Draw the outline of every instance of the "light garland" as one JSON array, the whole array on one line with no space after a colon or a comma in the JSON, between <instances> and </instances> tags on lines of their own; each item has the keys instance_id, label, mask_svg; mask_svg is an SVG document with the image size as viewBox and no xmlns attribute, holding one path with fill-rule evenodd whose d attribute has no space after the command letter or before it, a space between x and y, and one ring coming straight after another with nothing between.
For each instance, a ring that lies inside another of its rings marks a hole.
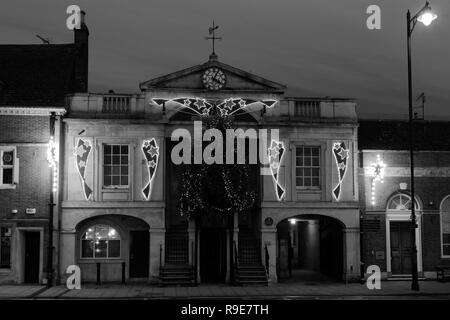
<instances>
[{"instance_id":1,"label":"light garland","mask_svg":"<svg viewBox=\"0 0 450 320\"><path fill-rule=\"evenodd\" d=\"M337 202L339 201L341 193L343 179L347 170L347 162L349 158L350 154L349 149L346 149L345 142L338 142L333 144L333 147L332 151L334 155L337 168L338 172L339 181L335 188L334 188L332 193Z\"/></svg>"},{"instance_id":2,"label":"light garland","mask_svg":"<svg viewBox=\"0 0 450 320\"><path fill-rule=\"evenodd\" d=\"M144 155L146 162L148 170L149 177L147 185L143 188L142 192L144 196L145 200L149 200L151 193L152 189L151 185L156 173L158 163L159 155L159 147L156 142L155 138L148 140L144 140L141 149Z\"/></svg>"},{"instance_id":3,"label":"light garland","mask_svg":"<svg viewBox=\"0 0 450 320\"><path fill-rule=\"evenodd\" d=\"M281 201L285 194L285 190L281 185L279 180L279 172L281 164L283 159L285 148L283 142L274 140L272 140L269 148L268 146L268 156L271 173L272 177L274 181L274 185L278 201Z\"/></svg>"},{"instance_id":4,"label":"light garland","mask_svg":"<svg viewBox=\"0 0 450 320\"><path fill-rule=\"evenodd\" d=\"M209 116L210 112L213 107L217 108L221 116L229 116L234 114L238 111L246 108L253 104L260 103L263 107L272 108L277 102L277 100L257 100L242 98L230 98L217 101L218 100L213 100L196 97L186 97L188 98L164 99L158 98L152 99L153 103L159 106L163 106L168 102L172 102L176 103L182 107L186 108L190 110L198 115L203 116Z\"/></svg>"},{"instance_id":5,"label":"light garland","mask_svg":"<svg viewBox=\"0 0 450 320\"><path fill-rule=\"evenodd\" d=\"M373 207L375 204L375 186L377 181L381 182L379 183L384 183L384 170L386 166L384 162L381 159L380 155L378 153L376 162L371 165L371 174L372 178L371 187L371 203Z\"/></svg>"},{"instance_id":6,"label":"light garland","mask_svg":"<svg viewBox=\"0 0 450 320\"><path fill-rule=\"evenodd\" d=\"M47 146L47 158L49 165L50 168L52 168L52 191L55 192L58 190L58 174L59 176L58 167L58 161L57 148L53 136L51 136L49 142Z\"/></svg>"}]
</instances>

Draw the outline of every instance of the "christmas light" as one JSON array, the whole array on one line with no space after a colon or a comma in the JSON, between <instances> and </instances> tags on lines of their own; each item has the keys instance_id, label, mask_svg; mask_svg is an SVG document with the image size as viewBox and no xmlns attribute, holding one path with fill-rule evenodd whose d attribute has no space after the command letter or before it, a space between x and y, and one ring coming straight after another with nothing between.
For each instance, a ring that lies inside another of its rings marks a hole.
<instances>
[{"instance_id":1,"label":"christmas light","mask_svg":"<svg viewBox=\"0 0 450 320\"><path fill-rule=\"evenodd\" d=\"M371 202L372 206L375 205L375 190L376 182L384 183L384 171L386 166L382 160L381 159L380 155L378 153L377 158L375 163L371 164L370 169L371 167L370 175L372 176L371 187Z\"/></svg>"},{"instance_id":2,"label":"christmas light","mask_svg":"<svg viewBox=\"0 0 450 320\"><path fill-rule=\"evenodd\" d=\"M285 149L282 141L271 140L271 144L268 148L268 156L272 177L274 181L274 185L278 201L281 201L285 194L285 190L281 185L279 181L279 172L280 168L283 158Z\"/></svg>"},{"instance_id":3,"label":"christmas light","mask_svg":"<svg viewBox=\"0 0 450 320\"><path fill-rule=\"evenodd\" d=\"M147 185L143 188L142 192L144 196L145 200L149 200L151 193L152 189L151 185L156 173L158 163L159 155L159 148L154 137L150 140L144 140L141 149L144 155L146 162L149 176Z\"/></svg>"},{"instance_id":4,"label":"christmas light","mask_svg":"<svg viewBox=\"0 0 450 320\"><path fill-rule=\"evenodd\" d=\"M76 145L74 149L74 153L76 164L77 169L81 180L83 191L86 200L89 200L92 196L93 192L86 182L86 170L90 153L91 153L92 147L91 142L86 139L78 138Z\"/></svg>"},{"instance_id":5,"label":"christmas light","mask_svg":"<svg viewBox=\"0 0 450 320\"><path fill-rule=\"evenodd\" d=\"M347 162L349 158L350 154L349 149L346 149L345 142L338 142L333 144L333 148L332 150L334 155L337 168L339 177L339 181L336 187L334 188L332 193L337 202L339 201L341 193L342 186L342 182L345 176L347 169Z\"/></svg>"},{"instance_id":6,"label":"christmas light","mask_svg":"<svg viewBox=\"0 0 450 320\"><path fill-rule=\"evenodd\" d=\"M52 168L52 191L55 192L58 190L58 161L57 148L53 136L51 136L47 147L47 158L49 165L50 168Z\"/></svg>"},{"instance_id":7,"label":"christmas light","mask_svg":"<svg viewBox=\"0 0 450 320\"><path fill-rule=\"evenodd\" d=\"M185 108L186 108L199 115L204 116L210 115L210 112L213 107L217 108L221 116L229 116L234 114L238 111L246 108L251 105L259 103L264 107L271 108L277 103L277 100L257 100L242 98L229 98L217 101L218 100L213 100L196 97L189 97L185 98L168 99L164 99L158 98L152 99L153 103L159 106L163 106L168 102L173 102Z\"/></svg>"}]
</instances>

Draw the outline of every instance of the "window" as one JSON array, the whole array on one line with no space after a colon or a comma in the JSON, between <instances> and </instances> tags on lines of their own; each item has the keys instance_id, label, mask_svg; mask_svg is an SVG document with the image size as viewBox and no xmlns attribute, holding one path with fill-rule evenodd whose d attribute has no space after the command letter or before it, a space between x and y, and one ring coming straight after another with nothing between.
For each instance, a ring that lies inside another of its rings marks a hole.
<instances>
[{"instance_id":1,"label":"window","mask_svg":"<svg viewBox=\"0 0 450 320\"><path fill-rule=\"evenodd\" d=\"M387 210L392 211L407 211L411 210L411 196L410 196L406 194L400 193L390 198L388 202ZM416 199L415 204L415 210L420 210Z\"/></svg>"},{"instance_id":2,"label":"window","mask_svg":"<svg viewBox=\"0 0 450 320\"><path fill-rule=\"evenodd\" d=\"M113 228L107 225L96 225L89 228L83 235L81 241L81 258L120 258L120 247L121 239L119 233Z\"/></svg>"},{"instance_id":3,"label":"window","mask_svg":"<svg viewBox=\"0 0 450 320\"><path fill-rule=\"evenodd\" d=\"M114 144L104 144L103 179L103 183L104 187L119 187L121 188L128 187L129 183L129 149L128 145Z\"/></svg>"},{"instance_id":4,"label":"window","mask_svg":"<svg viewBox=\"0 0 450 320\"><path fill-rule=\"evenodd\" d=\"M450 257L450 196L448 196L442 201L440 210L441 212L441 224L442 244L442 256Z\"/></svg>"},{"instance_id":5,"label":"window","mask_svg":"<svg viewBox=\"0 0 450 320\"><path fill-rule=\"evenodd\" d=\"M12 186L14 183L14 178L17 173L14 171L18 169L15 168L16 164L15 149L14 147L1 147L0 150L0 186Z\"/></svg>"},{"instance_id":6,"label":"window","mask_svg":"<svg viewBox=\"0 0 450 320\"><path fill-rule=\"evenodd\" d=\"M301 146L296 148L296 184L297 188L319 189L321 181L320 176L320 147L305 147Z\"/></svg>"},{"instance_id":7,"label":"window","mask_svg":"<svg viewBox=\"0 0 450 320\"><path fill-rule=\"evenodd\" d=\"M0 227L0 268L10 268L11 266L11 244L12 228L8 227Z\"/></svg>"}]
</instances>

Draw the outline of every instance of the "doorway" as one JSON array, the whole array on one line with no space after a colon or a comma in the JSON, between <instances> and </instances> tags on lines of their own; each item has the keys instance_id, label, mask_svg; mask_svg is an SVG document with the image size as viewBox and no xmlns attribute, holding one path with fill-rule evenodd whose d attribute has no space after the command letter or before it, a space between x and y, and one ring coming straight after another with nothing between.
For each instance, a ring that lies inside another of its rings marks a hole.
<instances>
[{"instance_id":1,"label":"doorway","mask_svg":"<svg viewBox=\"0 0 450 320\"><path fill-rule=\"evenodd\" d=\"M32 232L28 230L25 234L25 244L24 279L24 283L39 283L39 273L40 251L40 232L34 231Z\"/></svg>"},{"instance_id":2,"label":"doorway","mask_svg":"<svg viewBox=\"0 0 450 320\"><path fill-rule=\"evenodd\" d=\"M226 233L224 229L212 229L209 228L201 230L200 235L200 275L202 283L224 283L225 281L227 267L226 242Z\"/></svg>"},{"instance_id":3,"label":"doorway","mask_svg":"<svg viewBox=\"0 0 450 320\"><path fill-rule=\"evenodd\" d=\"M130 231L130 245L129 268L129 274L130 278L147 278L149 274L149 233L148 229L143 231Z\"/></svg>"},{"instance_id":4,"label":"doorway","mask_svg":"<svg viewBox=\"0 0 450 320\"><path fill-rule=\"evenodd\" d=\"M392 274L403 275L412 273L412 265L413 243L413 239L411 231L411 222L390 221L390 237L391 259L391 268Z\"/></svg>"}]
</instances>

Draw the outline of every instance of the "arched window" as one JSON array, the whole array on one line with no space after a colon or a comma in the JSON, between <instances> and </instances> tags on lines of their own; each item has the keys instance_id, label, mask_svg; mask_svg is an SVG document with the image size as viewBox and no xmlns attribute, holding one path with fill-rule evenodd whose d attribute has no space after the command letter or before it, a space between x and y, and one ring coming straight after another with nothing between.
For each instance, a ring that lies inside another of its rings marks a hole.
<instances>
[{"instance_id":1,"label":"arched window","mask_svg":"<svg viewBox=\"0 0 450 320\"><path fill-rule=\"evenodd\" d=\"M407 211L411 210L411 196L408 195L403 193L399 193L390 198L389 202L388 200L387 210L392 211ZM416 199L415 200L415 209L419 211L419 206Z\"/></svg>"},{"instance_id":2,"label":"arched window","mask_svg":"<svg viewBox=\"0 0 450 320\"><path fill-rule=\"evenodd\" d=\"M102 225L98 224L88 228L82 236L81 241L81 258L120 258L120 245L121 239L119 233L113 228L107 225Z\"/></svg>"},{"instance_id":3,"label":"arched window","mask_svg":"<svg viewBox=\"0 0 450 320\"><path fill-rule=\"evenodd\" d=\"M450 195L446 197L445 197L441 204L440 209L441 222L442 246L442 256L450 257Z\"/></svg>"}]
</instances>

